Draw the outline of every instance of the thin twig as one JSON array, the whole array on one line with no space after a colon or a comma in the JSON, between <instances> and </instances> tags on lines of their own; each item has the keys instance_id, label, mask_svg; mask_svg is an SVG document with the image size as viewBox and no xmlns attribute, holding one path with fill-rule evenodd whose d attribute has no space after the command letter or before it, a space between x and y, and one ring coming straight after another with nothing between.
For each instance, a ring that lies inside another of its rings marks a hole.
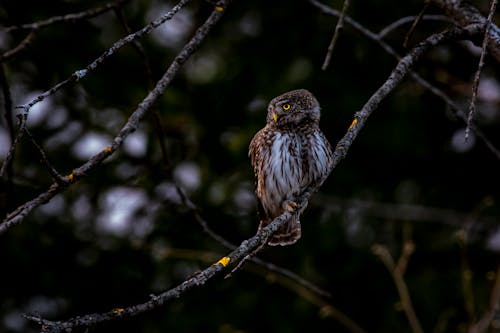
<instances>
[{"instance_id":1,"label":"thin twig","mask_svg":"<svg viewBox=\"0 0 500 333\"><path fill-rule=\"evenodd\" d=\"M407 48L409 43L409 40L413 34L414 31L419 22L423 19L422 18L430 3L428 1L424 1L424 6L421 11L415 19L412 24L409 30L405 36L403 44L404 49L405 48Z\"/></svg>"},{"instance_id":2,"label":"thin twig","mask_svg":"<svg viewBox=\"0 0 500 333\"><path fill-rule=\"evenodd\" d=\"M313 304L320 308L320 314L324 316L328 316L333 318L345 327L349 332L356 333L366 333L366 331L357 324L357 323L335 307L318 296L317 294L313 293L308 289L302 286L293 284L286 280L279 280L277 282L298 294L303 298Z\"/></svg>"},{"instance_id":3,"label":"thin twig","mask_svg":"<svg viewBox=\"0 0 500 333\"><path fill-rule=\"evenodd\" d=\"M72 23L81 20L95 17L112 9L119 8L128 0L118 0L118 1L111 3L92 9L76 13L69 14L61 16L57 16L37 22L12 26L3 28L0 28L0 31L9 32L22 29L29 29L30 31L28 35L14 48L0 55L0 62L5 62L27 48L33 41L37 32L41 29L53 24L64 22L68 22Z\"/></svg>"},{"instance_id":4,"label":"thin twig","mask_svg":"<svg viewBox=\"0 0 500 333\"><path fill-rule=\"evenodd\" d=\"M403 25L405 25L411 22L414 22L417 18L417 16L408 16L399 19L380 30L377 35L378 35L380 39L384 38L393 31ZM452 22L447 16L441 15L423 15L420 20L429 21L433 21Z\"/></svg>"},{"instance_id":5,"label":"thin twig","mask_svg":"<svg viewBox=\"0 0 500 333\"><path fill-rule=\"evenodd\" d=\"M71 83L79 81L89 73L94 70L107 59L122 47L147 34L174 16L189 0L180 0L179 3L168 12L146 26L140 30L121 39L116 42L99 57L83 69L75 71L71 76L56 85L33 99L33 100L19 107L29 111L34 105L42 101L49 96L51 96L62 88Z\"/></svg>"},{"instance_id":6,"label":"thin twig","mask_svg":"<svg viewBox=\"0 0 500 333\"><path fill-rule=\"evenodd\" d=\"M350 0L344 0L342 11L336 26L335 29L332 39L328 47L326 56L322 66L322 70L326 70L328 67L330 63L334 48L336 44L339 35L343 27L344 18L348 9Z\"/></svg>"},{"instance_id":7,"label":"thin twig","mask_svg":"<svg viewBox=\"0 0 500 333\"><path fill-rule=\"evenodd\" d=\"M402 307L406 315L412 329L413 333L423 333L423 330L417 317L412 304L410 294L408 288L401 272L397 269L395 265L394 260L387 247L379 244L375 244L372 248L373 253L381 260L388 270L391 275L393 279L399 295L401 302Z\"/></svg>"},{"instance_id":8,"label":"thin twig","mask_svg":"<svg viewBox=\"0 0 500 333\"><path fill-rule=\"evenodd\" d=\"M11 142L15 140L15 133L13 117L13 107L12 98L10 90L10 85L9 85L5 71L5 66L2 64L0 64L0 85L2 88L3 99L4 105L4 116L6 123L7 128Z\"/></svg>"},{"instance_id":9,"label":"thin twig","mask_svg":"<svg viewBox=\"0 0 500 333\"><path fill-rule=\"evenodd\" d=\"M13 117L13 107L10 86L6 74L4 64L0 64L0 85L2 90L5 122L9 136L11 145L15 140L16 135L15 133ZM14 172L12 162L12 158L9 163L5 165L5 171L6 175L5 186L0 186L0 190L4 196L5 199L3 203L0 203L0 217L3 218L8 211L12 208L11 206L15 199L13 181ZM3 171L0 175L3 175Z\"/></svg>"},{"instance_id":10,"label":"thin twig","mask_svg":"<svg viewBox=\"0 0 500 333\"><path fill-rule=\"evenodd\" d=\"M41 157L41 160L44 165L49 173L56 182L64 185L68 182L67 181L66 177L61 176L61 175L49 161L46 154L41 146L37 143L35 139L28 129L29 128L25 128L24 130L26 134L29 138L32 143L38 151Z\"/></svg>"},{"instance_id":11,"label":"thin twig","mask_svg":"<svg viewBox=\"0 0 500 333\"><path fill-rule=\"evenodd\" d=\"M12 49L7 51L2 54L0 54L0 62L4 62L8 60L27 48L33 41L36 35L37 29L32 29L28 34L17 46Z\"/></svg>"},{"instance_id":12,"label":"thin twig","mask_svg":"<svg viewBox=\"0 0 500 333\"><path fill-rule=\"evenodd\" d=\"M164 166L164 170L169 174L171 180L172 178L170 165L165 142L166 138L159 113L157 108L154 108L151 112L151 122L157 137ZM150 62L142 44L139 40L136 40L132 43L133 47L141 58L143 63L148 90L152 89L154 85L153 77ZM127 34L133 33L123 12L123 8L121 7L115 9L116 16L122 25Z\"/></svg>"},{"instance_id":13,"label":"thin twig","mask_svg":"<svg viewBox=\"0 0 500 333\"><path fill-rule=\"evenodd\" d=\"M489 302L489 306L481 318L475 324L470 327L468 333L478 333L485 332L492 323L494 319L500 308L500 265L498 265L496 271Z\"/></svg>"},{"instance_id":14,"label":"thin twig","mask_svg":"<svg viewBox=\"0 0 500 333\"><path fill-rule=\"evenodd\" d=\"M6 171L10 166L14 157L15 151L17 146L24 135L27 124L27 113L23 113L18 116L19 124L19 129L17 134L14 140L11 144L9 150L0 170L0 178L3 178Z\"/></svg>"},{"instance_id":15,"label":"thin twig","mask_svg":"<svg viewBox=\"0 0 500 333\"><path fill-rule=\"evenodd\" d=\"M150 63L143 46L139 40L134 40L132 43L133 48L135 49L138 55L142 58L142 62L144 66L144 68L148 89L152 89L154 87L154 83ZM114 11L125 32L129 35L133 33L132 29L131 29L123 12L123 7L116 7Z\"/></svg>"},{"instance_id":16,"label":"thin twig","mask_svg":"<svg viewBox=\"0 0 500 333\"><path fill-rule=\"evenodd\" d=\"M422 86L427 89L434 94L439 97L449 106L451 111L460 119L467 125L467 117L465 111L445 93L440 89L434 86L419 75L414 72L410 74L414 80ZM477 127L473 122L470 127L474 132L477 138L481 140L484 144L496 158L500 160L500 151L486 136L481 129Z\"/></svg>"},{"instance_id":17,"label":"thin twig","mask_svg":"<svg viewBox=\"0 0 500 333\"><path fill-rule=\"evenodd\" d=\"M105 4L105 5L92 9L76 13L67 14L65 15L52 17L47 19L32 23L23 24L0 28L0 31L9 32L16 30L23 29L39 29L56 23L67 22L73 22L84 19L92 18L112 9L117 8L123 5L127 0L119 0L114 2Z\"/></svg>"},{"instance_id":18,"label":"thin twig","mask_svg":"<svg viewBox=\"0 0 500 333\"><path fill-rule=\"evenodd\" d=\"M255 249L251 252L245 255L230 272L225 275L224 279L227 279L232 277L233 273L234 273L238 270L248 261L252 260L257 254L259 252L264 248L266 247L266 242L267 244L268 239L266 239Z\"/></svg>"},{"instance_id":19,"label":"thin twig","mask_svg":"<svg viewBox=\"0 0 500 333\"><path fill-rule=\"evenodd\" d=\"M472 88L472 95L469 107L467 122L467 126L465 132L465 136L464 138L466 142L469 137L472 123L475 117L476 113L476 103L477 95L481 72L484 65L484 59L486 52L488 42L489 38L489 31L491 26L492 20L493 15L494 15L497 3L497 0L492 0L490 10L487 19L485 27L484 34L478 66L473 83Z\"/></svg>"},{"instance_id":20,"label":"thin twig","mask_svg":"<svg viewBox=\"0 0 500 333\"><path fill-rule=\"evenodd\" d=\"M154 130L157 137L165 172L169 174L169 178L172 179L170 165L166 145L166 138L164 129L162 125L160 116L157 108L154 108L151 112L151 122ZM150 63L143 46L139 40L135 40L132 45L141 58L144 68L148 89L149 90L154 87L154 82ZM127 34L130 34L132 31L126 19L125 15L123 15L123 10L121 7L114 10L119 20Z\"/></svg>"},{"instance_id":21,"label":"thin twig","mask_svg":"<svg viewBox=\"0 0 500 333\"><path fill-rule=\"evenodd\" d=\"M395 269L401 276L404 276L411 256L415 250L415 243L413 242L411 234L412 232L411 224L405 223L403 226L403 242L400 256L399 257Z\"/></svg>"}]
</instances>

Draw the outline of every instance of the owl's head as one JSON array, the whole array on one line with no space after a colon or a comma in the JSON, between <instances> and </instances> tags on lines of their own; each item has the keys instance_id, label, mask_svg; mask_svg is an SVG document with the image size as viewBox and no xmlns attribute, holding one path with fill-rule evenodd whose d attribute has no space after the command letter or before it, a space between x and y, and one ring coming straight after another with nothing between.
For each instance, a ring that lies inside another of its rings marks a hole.
<instances>
[{"instance_id":1,"label":"owl's head","mask_svg":"<svg viewBox=\"0 0 500 333\"><path fill-rule=\"evenodd\" d=\"M267 124L275 124L277 127L293 125L298 125L305 122L319 123L320 115L320 107L318 102L314 96L308 91L304 89L300 89L287 92L271 100L268 107L267 120Z\"/></svg>"}]
</instances>

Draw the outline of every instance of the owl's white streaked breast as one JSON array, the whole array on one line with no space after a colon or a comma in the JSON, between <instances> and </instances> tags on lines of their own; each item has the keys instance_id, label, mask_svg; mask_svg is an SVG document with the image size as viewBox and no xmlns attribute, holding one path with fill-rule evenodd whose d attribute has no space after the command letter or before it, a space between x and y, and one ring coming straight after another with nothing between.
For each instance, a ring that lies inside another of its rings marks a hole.
<instances>
[{"instance_id":1,"label":"owl's white streaked breast","mask_svg":"<svg viewBox=\"0 0 500 333\"><path fill-rule=\"evenodd\" d=\"M323 145L318 132L314 132L307 135L302 135L294 133L284 133L278 131L274 133L274 138L267 142L272 142L268 149L270 149L270 158L265 161L263 167L266 177L260 180L265 182L266 191L259 194L267 197L262 203L274 203L273 207L264 207L269 211L281 206L283 199L292 199L302 191L312 182L325 173L328 167L327 147ZM308 154L304 154L302 150L307 148L312 149ZM303 158L307 158L307 163L304 163ZM277 214L280 212L273 212Z\"/></svg>"},{"instance_id":2,"label":"owl's white streaked breast","mask_svg":"<svg viewBox=\"0 0 500 333\"><path fill-rule=\"evenodd\" d=\"M278 192L284 196L292 192L300 190L300 180L303 178L300 158L301 142L292 134L276 132L271 148L271 158L267 161L268 167L266 167L269 176L266 183L268 189L275 187L277 187Z\"/></svg>"},{"instance_id":3,"label":"owl's white streaked breast","mask_svg":"<svg viewBox=\"0 0 500 333\"><path fill-rule=\"evenodd\" d=\"M317 147L317 149L311 149L312 153L312 162L311 167L315 169L309 172L310 175L313 175L313 178L309 181L316 181L316 178L322 178L329 170L332 162L331 157L331 153L330 147L326 145L327 143L326 139L323 138L321 133L319 131L314 133L311 138L311 140L314 143L309 146L313 147Z\"/></svg>"}]
</instances>

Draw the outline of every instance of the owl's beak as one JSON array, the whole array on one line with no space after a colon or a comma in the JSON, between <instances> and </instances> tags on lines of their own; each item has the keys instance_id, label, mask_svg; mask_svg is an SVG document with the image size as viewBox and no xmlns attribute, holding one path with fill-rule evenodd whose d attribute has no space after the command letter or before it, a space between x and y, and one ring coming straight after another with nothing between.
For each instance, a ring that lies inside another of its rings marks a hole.
<instances>
[{"instance_id":1,"label":"owl's beak","mask_svg":"<svg viewBox=\"0 0 500 333\"><path fill-rule=\"evenodd\" d=\"M273 119L276 123L278 119L278 114L275 112L273 112Z\"/></svg>"}]
</instances>

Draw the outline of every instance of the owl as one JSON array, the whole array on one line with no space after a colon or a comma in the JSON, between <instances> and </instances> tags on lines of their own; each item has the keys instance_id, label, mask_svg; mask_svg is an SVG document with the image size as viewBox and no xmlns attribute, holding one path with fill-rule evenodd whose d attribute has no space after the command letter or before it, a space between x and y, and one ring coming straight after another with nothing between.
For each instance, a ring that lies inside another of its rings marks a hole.
<instances>
[{"instance_id":1,"label":"owl","mask_svg":"<svg viewBox=\"0 0 500 333\"><path fill-rule=\"evenodd\" d=\"M297 205L294 200L300 195L314 186L317 189L328 174L333 163L331 146L319 127L320 115L320 107L316 98L308 90L300 89L285 93L271 100L268 107L265 127L256 133L249 146L249 155L256 179L256 191L260 221L259 230L269 224L277 217L286 211L292 211ZM289 245L295 243L301 236L300 215L305 207L296 212L289 220L268 239L268 245Z\"/></svg>"}]
</instances>

